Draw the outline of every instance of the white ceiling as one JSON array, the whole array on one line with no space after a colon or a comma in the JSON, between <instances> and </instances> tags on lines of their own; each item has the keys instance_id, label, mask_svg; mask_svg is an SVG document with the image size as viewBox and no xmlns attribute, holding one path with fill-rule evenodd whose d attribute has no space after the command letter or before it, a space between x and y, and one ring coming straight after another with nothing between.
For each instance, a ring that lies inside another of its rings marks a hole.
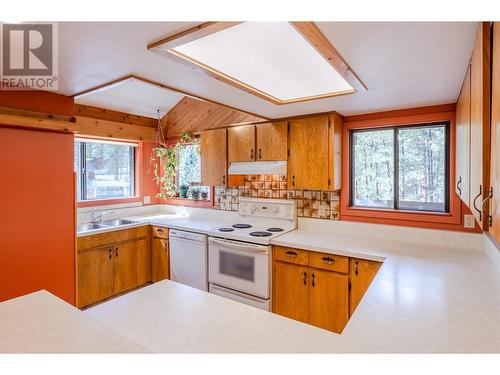
<instances>
[{"instance_id":1,"label":"white ceiling","mask_svg":"<svg viewBox=\"0 0 500 375\"><path fill-rule=\"evenodd\" d=\"M80 96L75 99L75 103L110 109L132 114L157 118L158 114L157 110L160 110L160 117L162 117L172 109L185 95L172 91L135 79L131 79L105 89L96 91Z\"/></svg>"},{"instance_id":2,"label":"white ceiling","mask_svg":"<svg viewBox=\"0 0 500 375\"><path fill-rule=\"evenodd\" d=\"M59 23L59 92L69 95L132 73L235 107L268 117L273 118L335 110L344 115L455 102L471 55L477 24L464 22L430 23L321 22L317 25L367 86L369 91L345 96L283 105L276 105L198 72L188 65L147 50L146 45L150 42L192 27L198 23L111 23Z\"/></svg>"}]
</instances>

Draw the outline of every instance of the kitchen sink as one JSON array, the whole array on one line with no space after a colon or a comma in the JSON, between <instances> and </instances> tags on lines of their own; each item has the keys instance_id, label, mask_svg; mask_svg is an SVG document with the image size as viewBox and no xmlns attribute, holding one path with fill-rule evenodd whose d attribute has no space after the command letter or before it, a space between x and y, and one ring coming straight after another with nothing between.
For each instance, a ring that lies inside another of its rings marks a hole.
<instances>
[{"instance_id":1,"label":"kitchen sink","mask_svg":"<svg viewBox=\"0 0 500 375\"><path fill-rule=\"evenodd\" d=\"M99 225L108 226L106 227L113 226L118 226L132 224L138 223L135 221L124 219L118 219L116 220L110 220L104 221Z\"/></svg>"},{"instance_id":2,"label":"kitchen sink","mask_svg":"<svg viewBox=\"0 0 500 375\"><path fill-rule=\"evenodd\" d=\"M97 229L101 229L107 227L107 226L102 224L96 223L91 223L89 224L82 224L77 226L77 232L83 232Z\"/></svg>"}]
</instances>

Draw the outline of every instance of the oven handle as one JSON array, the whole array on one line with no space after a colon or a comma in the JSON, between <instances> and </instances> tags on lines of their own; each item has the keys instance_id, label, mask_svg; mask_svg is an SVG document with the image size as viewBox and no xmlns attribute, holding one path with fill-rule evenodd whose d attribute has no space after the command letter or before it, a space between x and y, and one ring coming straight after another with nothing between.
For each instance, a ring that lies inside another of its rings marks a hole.
<instances>
[{"instance_id":1,"label":"oven handle","mask_svg":"<svg viewBox=\"0 0 500 375\"><path fill-rule=\"evenodd\" d=\"M226 248L239 249L243 250L247 252L262 253L269 253L269 246L263 245L259 245L241 242L222 239L210 237L209 240L210 243L215 243Z\"/></svg>"}]
</instances>

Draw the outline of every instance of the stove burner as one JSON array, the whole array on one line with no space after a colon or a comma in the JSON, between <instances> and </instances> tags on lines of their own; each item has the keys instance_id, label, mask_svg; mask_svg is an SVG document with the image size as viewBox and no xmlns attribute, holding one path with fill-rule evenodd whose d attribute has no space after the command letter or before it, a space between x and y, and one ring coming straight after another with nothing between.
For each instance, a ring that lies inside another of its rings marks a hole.
<instances>
[{"instance_id":1,"label":"stove burner","mask_svg":"<svg viewBox=\"0 0 500 375\"><path fill-rule=\"evenodd\" d=\"M224 227L217 229L222 232L231 232L235 230L232 228L227 227Z\"/></svg>"},{"instance_id":2,"label":"stove burner","mask_svg":"<svg viewBox=\"0 0 500 375\"><path fill-rule=\"evenodd\" d=\"M250 236L259 237L267 237L272 235L272 233L264 231L257 231L249 233Z\"/></svg>"},{"instance_id":3,"label":"stove burner","mask_svg":"<svg viewBox=\"0 0 500 375\"><path fill-rule=\"evenodd\" d=\"M272 228L268 228L267 231L272 232L280 232L284 230L284 229L277 227L270 227Z\"/></svg>"},{"instance_id":4,"label":"stove burner","mask_svg":"<svg viewBox=\"0 0 500 375\"><path fill-rule=\"evenodd\" d=\"M249 224L235 224L231 226L234 228L241 229L245 229L250 228L253 226Z\"/></svg>"}]
</instances>

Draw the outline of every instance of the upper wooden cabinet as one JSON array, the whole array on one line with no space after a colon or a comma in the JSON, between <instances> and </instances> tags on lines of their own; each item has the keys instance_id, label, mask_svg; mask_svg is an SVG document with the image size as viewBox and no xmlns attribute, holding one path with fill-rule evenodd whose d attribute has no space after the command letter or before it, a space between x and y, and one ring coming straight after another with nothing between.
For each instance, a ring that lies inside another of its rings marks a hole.
<instances>
[{"instance_id":1,"label":"upper wooden cabinet","mask_svg":"<svg viewBox=\"0 0 500 375\"><path fill-rule=\"evenodd\" d=\"M224 128L220 129L215 129L201 132L201 142L200 146L201 158L201 184L205 186L225 186L227 182L227 161L226 157L227 153L227 129Z\"/></svg>"},{"instance_id":2,"label":"upper wooden cabinet","mask_svg":"<svg viewBox=\"0 0 500 375\"><path fill-rule=\"evenodd\" d=\"M470 199L469 189L470 153L470 129L471 131L470 117L471 103L470 66L469 66L459 97L456 108L456 154L455 191L468 206Z\"/></svg>"},{"instance_id":3,"label":"upper wooden cabinet","mask_svg":"<svg viewBox=\"0 0 500 375\"><path fill-rule=\"evenodd\" d=\"M320 116L296 119L289 122L289 147L288 170L288 188L297 189L335 190L340 188L340 168L341 152L340 148L341 132L341 118L336 115L326 116Z\"/></svg>"},{"instance_id":4,"label":"upper wooden cabinet","mask_svg":"<svg viewBox=\"0 0 500 375\"><path fill-rule=\"evenodd\" d=\"M256 140L256 130L254 125L232 127L228 129L228 162L242 162L255 161L256 157L255 138Z\"/></svg>"},{"instance_id":5,"label":"upper wooden cabinet","mask_svg":"<svg viewBox=\"0 0 500 375\"><path fill-rule=\"evenodd\" d=\"M268 161L287 160L287 121L259 124L234 127L228 129L228 162Z\"/></svg>"},{"instance_id":6,"label":"upper wooden cabinet","mask_svg":"<svg viewBox=\"0 0 500 375\"><path fill-rule=\"evenodd\" d=\"M490 202L490 214L492 218L491 225L489 229L491 236L495 239L497 243L500 243L500 151L500 62L500 23L496 21L493 25L493 39L492 62L492 87L491 130L491 158L490 183L493 195Z\"/></svg>"},{"instance_id":7,"label":"upper wooden cabinet","mask_svg":"<svg viewBox=\"0 0 500 375\"><path fill-rule=\"evenodd\" d=\"M280 122L260 124L256 126L256 161L274 161L287 160L287 121L280 121Z\"/></svg>"},{"instance_id":8,"label":"upper wooden cabinet","mask_svg":"<svg viewBox=\"0 0 500 375\"><path fill-rule=\"evenodd\" d=\"M486 229L488 224L484 219L484 214L488 209L486 205L482 208L482 202L489 195L490 137L490 26L488 22L482 22L479 27L472 56L470 68L470 82L471 86L470 97L471 103L470 116L470 191L469 206L481 228Z\"/></svg>"}]
</instances>

